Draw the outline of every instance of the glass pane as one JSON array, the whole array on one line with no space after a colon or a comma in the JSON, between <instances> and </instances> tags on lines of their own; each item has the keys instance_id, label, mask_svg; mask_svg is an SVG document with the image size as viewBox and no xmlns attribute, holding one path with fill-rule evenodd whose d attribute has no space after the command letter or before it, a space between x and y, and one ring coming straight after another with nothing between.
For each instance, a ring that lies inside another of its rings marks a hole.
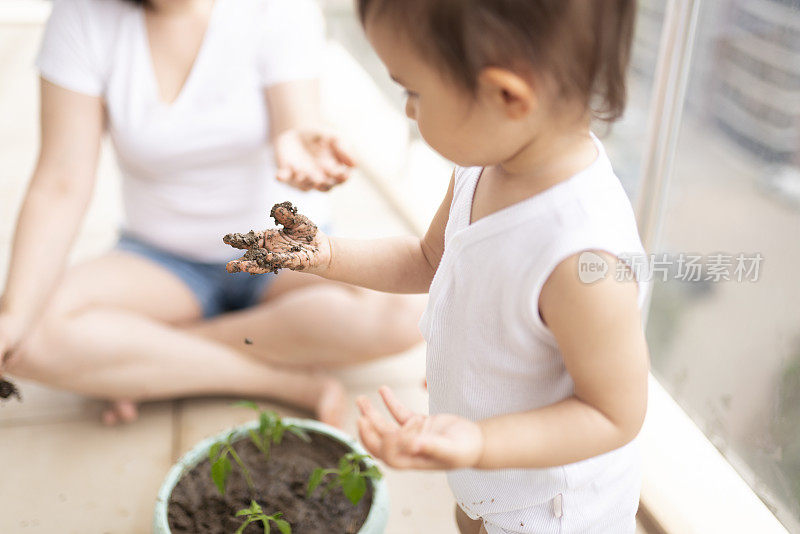
<instances>
[{"instance_id":1,"label":"glass pane","mask_svg":"<svg viewBox=\"0 0 800 534\"><path fill-rule=\"evenodd\" d=\"M651 99L656 65L666 4L663 0L639 0L637 7L637 16L628 79L628 102L623 118L609 128L602 124L597 124L594 129L604 143L615 170L630 198L635 200L638 189L647 125L648 111Z\"/></svg>"},{"instance_id":2,"label":"glass pane","mask_svg":"<svg viewBox=\"0 0 800 534\"><path fill-rule=\"evenodd\" d=\"M789 529L800 533L800 336L800 286L795 275L800 257L800 30L800 2L785 0L732 0L701 3L690 78L660 247L670 255L656 258L661 264L656 276L648 327L654 373Z\"/></svg>"}]
</instances>

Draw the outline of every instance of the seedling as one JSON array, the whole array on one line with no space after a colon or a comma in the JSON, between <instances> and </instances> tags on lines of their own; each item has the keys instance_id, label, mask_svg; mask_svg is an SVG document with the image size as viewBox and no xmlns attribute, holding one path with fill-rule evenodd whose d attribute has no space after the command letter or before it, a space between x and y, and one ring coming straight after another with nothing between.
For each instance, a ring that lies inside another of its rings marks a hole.
<instances>
[{"instance_id":1,"label":"seedling","mask_svg":"<svg viewBox=\"0 0 800 534\"><path fill-rule=\"evenodd\" d=\"M243 474L250 490L254 491L255 487L250 473L239 456L234 449L231 443L231 439L234 433L231 431L225 439L213 444L209 451L209 459L211 463L211 477L218 490L221 495L225 495L226 483L232 468L229 456L237 463Z\"/></svg>"},{"instance_id":2,"label":"seedling","mask_svg":"<svg viewBox=\"0 0 800 534\"><path fill-rule=\"evenodd\" d=\"M235 513L237 517L246 516L245 522L236 530L235 534L241 534L248 525L252 523L261 522L264 530L264 534L269 534L270 530L270 522L274 522L282 534L291 534L291 528L289 523L281 518L283 514L278 512L270 516L265 515L262 509L256 501L251 500L251 505L249 509L243 509Z\"/></svg>"},{"instance_id":3,"label":"seedling","mask_svg":"<svg viewBox=\"0 0 800 534\"><path fill-rule=\"evenodd\" d=\"M323 496L335 488L341 486L346 497L355 505L361 500L367 489L366 478L379 479L383 476L377 466L371 466L365 471L361 471L361 461L369 456L352 452L346 454L340 459L338 469L331 468L327 469L321 468L315 469L310 476L307 488L307 497L311 497L314 491L322 482L323 478L331 474L337 475L329 481L324 491Z\"/></svg>"},{"instance_id":4,"label":"seedling","mask_svg":"<svg viewBox=\"0 0 800 534\"><path fill-rule=\"evenodd\" d=\"M308 434L300 428L291 424L284 424L277 412L261 410L255 402L249 401L239 401L233 405L249 408L255 410L259 415L259 426L257 430L249 430L249 434L252 441L255 445L264 455L267 460L269 459L271 446L279 444L287 430L307 442L311 442Z\"/></svg>"}]
</instances>

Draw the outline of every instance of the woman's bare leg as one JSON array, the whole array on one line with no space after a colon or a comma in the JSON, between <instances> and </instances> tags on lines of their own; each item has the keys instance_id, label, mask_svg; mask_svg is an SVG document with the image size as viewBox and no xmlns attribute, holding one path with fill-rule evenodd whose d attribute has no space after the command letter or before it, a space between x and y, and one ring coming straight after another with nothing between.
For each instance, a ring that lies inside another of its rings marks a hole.
<instances>
[{"instance_id":1,"label":"woman's bare leg","mask_svg":"<svg viewBox=\"0 0 800 534\"><path fill-rule=\"evenodd\" d=\"M338 425L343 410L344 394L341 385L331 378L318 374L277 369L223 344L191 334L177 326L200 317L200 308L193 294L177 277L147 260L130 254L115 252L72 269L51 302L46 315L8 365L9 373L91 396L129 402L120 406L123 412L131 407L130 402L202 394L226 394L272 398L313 410L320 419Z\"/></svg>"},{"instance_id":2,"label":"woman's bare leg","mask_svg":"<svg viewBox=\"0 0 800 534\"><path fill-rule=\"evenodd\" d=\"M417 325L425 304L426 296L416 295L393 295L366 290L291 271L282 271L269 288L261 305L239 312L228 314L187 326L188 331L227 344L270 362L301 367L332 366L355 363L402 352L422 340ZM245 338L253 344L245 344Z\"/></svg>"}]
</instances>

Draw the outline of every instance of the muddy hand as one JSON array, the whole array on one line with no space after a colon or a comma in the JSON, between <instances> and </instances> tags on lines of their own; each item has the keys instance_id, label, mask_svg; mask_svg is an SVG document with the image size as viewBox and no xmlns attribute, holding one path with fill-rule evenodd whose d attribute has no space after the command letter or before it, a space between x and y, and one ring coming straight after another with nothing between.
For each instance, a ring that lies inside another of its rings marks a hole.
<instances>
[{"instance_id":1,"label":"muddy hand","mask_svg":"<svg viewBox=\"0 0 800 534\"><path fill-rule=\"evenodd\" d=\"M330 257L330 249L327 236L321 233L313 222L303 215L288 201L274 205L270 214L282 228L257 232L251 231L245 234L227 234L222 241L235 248L248 249L242 257L227 264L228 273L247 272L253 274L276 272L280 269L287 268L298 271L317 272L326 267Z\"/></svg>"}]
</instances>

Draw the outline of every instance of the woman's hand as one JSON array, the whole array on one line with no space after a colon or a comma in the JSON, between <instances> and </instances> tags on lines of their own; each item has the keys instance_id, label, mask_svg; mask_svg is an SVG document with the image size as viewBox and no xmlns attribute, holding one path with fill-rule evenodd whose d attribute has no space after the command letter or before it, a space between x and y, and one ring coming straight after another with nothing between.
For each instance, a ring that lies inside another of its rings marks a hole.
<instances>
[{"instance_id":1,"label":"woman's hand","mask_svg":"<svg viewBox=\"0 0 800 534\"><path fill-rule=\"evenodd\" d=\"M300 214L290 202L283 202L273 206L270 214L278 224L283 225L284 229L271 229L260 232L251 231L245 234L236 233L226 235L222 241L235 248L248 249L241 258L229 262L226 267L228 272L247 272L253 274L276 272L282 268L319 274L329 267L331 255L329 238L318 230L317 226L304 215Z\"/></svg>"},{"instance_id":2,"label":"woman's hand","mask_svg":"<svg viewBox=\"0 0 800 534\"><path fill-rule=\"evenodd\" d=\"M14 355L14 350L20 343L24 331L22 323L16 317L6 313L0 312L0 378L3 373L8 360Z\"/></svg>"},{"instance_id":3,"label":"woman's hand","mask_svg":"<svg viewBox=\"0 0 800 534\"><path fill-rule=\"evenodd\" d=\"M279 134L274 140L274 147L278 168L277 179L304 191L313 189L327 191L347 180L350 170L354 165L354 161L341 146L336 137L328 133L312 130L289 129Z\"/></svg>"},{"instance_id":4,"label":"woman's hand","mask_svg":"<svg viewBox=\"0 0 800 534\"><path fill-rule=\"evenodd\" d=\"M441 414L430 416L413 413L397 400L390 389L384 386L379 391L386 405L396 422L389 421L379 414L367 399L362 396L357 401L361 414L358 423L359 433L362 441L368 451L391 467L403 469L453 469L475 467L481 458L484 441L482 431L478 424L467 419L451 414Z\"/></svg>"}]
</instances>

